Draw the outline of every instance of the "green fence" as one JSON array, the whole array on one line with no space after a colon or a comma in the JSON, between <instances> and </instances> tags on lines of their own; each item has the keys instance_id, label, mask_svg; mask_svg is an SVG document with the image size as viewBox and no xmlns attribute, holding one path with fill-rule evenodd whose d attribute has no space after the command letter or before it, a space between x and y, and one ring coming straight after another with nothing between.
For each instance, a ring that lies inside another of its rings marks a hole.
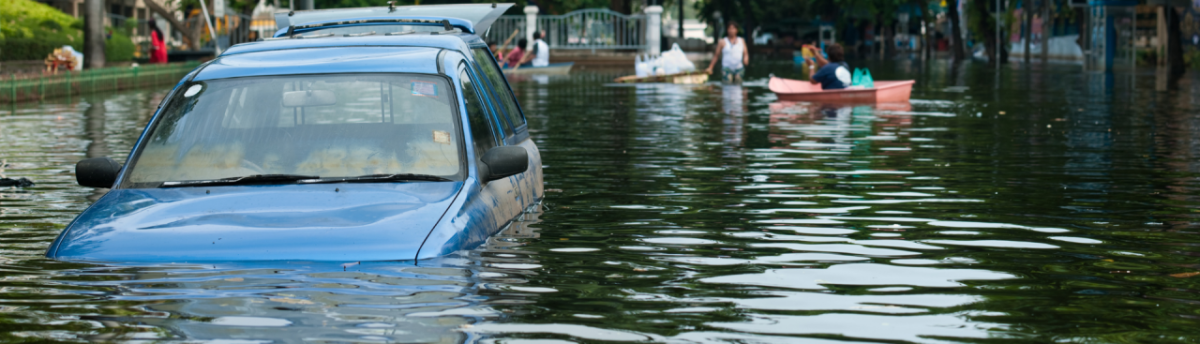
<instances>
[{"instance_id":1,"label":"green fence","mask_svg":"<svg viewBox=\"0 0 1200 344\"><path fill-rule=\"evenodd\" d=\"M11 74L0 86L0 102L9 103L44 100L48 98L63 97L97 92L114 91L146 87L175 84L184 76L198 66L199 62L180 63L117 67L85 70L81 72L62 72L34 77L18 78Z\"/></svg>"}]
</instances>

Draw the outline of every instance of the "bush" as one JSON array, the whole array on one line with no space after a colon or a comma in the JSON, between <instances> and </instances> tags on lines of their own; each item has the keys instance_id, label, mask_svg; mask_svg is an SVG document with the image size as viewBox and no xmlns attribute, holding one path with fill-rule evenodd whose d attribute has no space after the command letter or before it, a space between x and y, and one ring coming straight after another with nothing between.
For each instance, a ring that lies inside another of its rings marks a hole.
<instances>
[{"instance_id":1,"label":"bush","mask_svg":"<svg viewBox=\"0 0 1200 344\"><path fill-rule=\"evenodd\" d=\"M3 53L3 60L7 61L20 60L38 60L45 59L55 49L61 48L64 45L70 45L78 51L82 51L82 38L76 44L66 44L69 42L40 39L26 38L6 38L0 45L0 49Z\"/></svg>"},{"instance_id":2,"label":"bush","mask_svg":"<svg viewBox=\"0 0 1200 344\"><path fill-rule=\"evenodd\" d=\"M130 38L121 32L113 30L110 38L106 41L105 50L105 59L109 62L120 62L132 60L136 47Z\"/></svg>"},{"instance_id":3,"label":"bush","mask_svg":"<svg viewBox=\"0 0 1200 344\"><path fill-rule=\"evenodd\" d=\"M1196 70L1200 70L1200 50L1192 50L1185 52L1183 57L1186 66L1191 69Z\"/></svg>"}]
</instances>

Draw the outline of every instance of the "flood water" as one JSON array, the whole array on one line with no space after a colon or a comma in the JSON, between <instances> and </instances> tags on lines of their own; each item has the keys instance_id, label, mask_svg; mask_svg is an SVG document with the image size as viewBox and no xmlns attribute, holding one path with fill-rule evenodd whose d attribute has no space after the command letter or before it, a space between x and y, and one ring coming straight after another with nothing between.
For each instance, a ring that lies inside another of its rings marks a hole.
<instances>
[{"instance_id":1,"label":"flood water","mask_svg":"<svg viewBox=\"0 0 1200 344\"><path fill-rule=\"evenodd\" d=\"M331 342L473 342L534 343L593 342L749 343L1066 341L1073 342L1196 342L1200 316L1200 94L1185 77L1177 91L1157 92L1155 73L1088 74L1071 65L1009 66L999 75L987 65L867 61L876 80L917 78L911 104L876 107L781 102L765 88L767 75L797 76L790 63L755 62L744 86L610 85L619 72L578 70L573 76L526 77L514 83L544 161L546 197L541 211L528 215L478 249L415 266L410 262L281 262L202 265L93 265L47 260L41 255L62 228L103 193L74 184L74 162L89 156L125 157L166 90L144 90L0 107L0 175L33 179L35 187L0 189L0 340Z\"/></svg>"}]
</instances>

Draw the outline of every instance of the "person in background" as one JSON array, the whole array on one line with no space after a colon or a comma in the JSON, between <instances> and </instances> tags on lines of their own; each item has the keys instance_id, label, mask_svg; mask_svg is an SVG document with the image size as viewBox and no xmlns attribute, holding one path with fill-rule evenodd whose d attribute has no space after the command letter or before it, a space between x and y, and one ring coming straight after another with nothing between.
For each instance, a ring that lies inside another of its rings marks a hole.
<instances>
[{"instance_id":1,"label":"person in background","mask_svg":"<svg viewBox=\"0 0 1200 344\"><path fill-rule=\"evenodd\" d=\"M744 72L744 68L749 62L748 50L743 39L738 36L739 30L736 22L730 21L727 27L727 37L718 41L714 56L708 68L706 69L706 73L711 75L714 67L718 60L721 61L722 69L721 79L724 83L733 84L741 84Z\"/></svg>"},{"instance_id":2,"label":"person in background","mask_svg":"<svg viewBox=\"0 0 1200 344\"><path fill-rule=\"evenodd\" d=\"M500 49L497 43L493 42L489 42L488 45L489 50L494 54L494 57L498 63L503 64L504 58L504 54Z\"/></svg>"},{"instance_id":3,"label":"person in background","mask_svg":"<svg viewBox=\"0 0 1200 344\"><path fill-rule=\"evenodd\" d=\"M516 68L528 61L532 61L532 67L543 67L549 64L550 49L547 43L542 39L545 35L544 30L540 30L533 33L534 41L529 49L529 52L515 65L510 68Z\"/></svg>"},{"instance_id":4,"label":"person in background","mask_svg":"<svg viewBox=\"0 0 1200 344\"><path fill-rule=\"evenodd\" d=\"M495 54L495 58L498 64L503 68L506 63L505 59L506 55L504 51L516 36L520 33L520 29L515 29L512 33L502 44L498 44L495 42L491 42L489 46L490 50Z\"/></svg>"},{"instance_id":5,"label":"person in background","mask_svg":"<svg viewBox=\"0 0 1200 344\"><path fill-rule=\"evenodd\" d=\"M502 61L504 65L504 68L513 68L524 58L525 52L524 47L528 46L528 40L523 38L518 41L517 45L512 49Z\"/></svg>"},{"instance_id":6,"label":"person in background","mask_svg":"<svg viewBox=\"0 0 1200 344\"><path fill-rule=\"evenodd\" d=\"M149 62L162 64L167 62L167 49L165 43L165 37L157 25L156 21L154 19L150 19L147 24L150 29L151 43L151 49Z\"/></svg>"},{"instance_id":7,"label":"person in background","mask_svg":"<svg viewBox=\"0 0 1200 344\"><path fill-rule=\"evenodd\" d=\"M825 51L828 56L828 60L824 57L819 48L812 46L807 46L814 58L815 64L809 63L809 69L810 81L814 84L821 84L823 90L843 89L849 86L852 81L852 77L847 65L844 61L844 52L843 47L835 43L827 45Z\"/></svg>"}]
</instances>

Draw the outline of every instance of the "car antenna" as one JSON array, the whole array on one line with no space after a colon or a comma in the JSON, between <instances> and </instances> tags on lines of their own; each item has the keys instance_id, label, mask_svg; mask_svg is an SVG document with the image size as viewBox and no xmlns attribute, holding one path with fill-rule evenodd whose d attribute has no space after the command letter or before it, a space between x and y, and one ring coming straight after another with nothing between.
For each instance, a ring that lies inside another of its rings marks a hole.
<instances>
[{"instance_id":1,"label":"car antenna","mask_svg":"<svg viewBox=\"0 0 1200 344\"><path fill-rule=\"evenodd\" d=\"M389 13L395 12L396 7L395 6L395 1L387 1L388 6L389 10Z\"/></svg>"},{"instance_id":2,"label":"car antenna","mask_svg":"<svg viewBox=\"0 0 1200 344\"><path fill-rule=\"evenodd\" d=\"M497 8L497 4L496 2L492 2L492 8Z\"/></svg>"},{"instance_id":3,"label":"car antenna","mask_svg":"<svg viewBox=\"0 0 1200 344\"><path fill-rule=\"evenodd\" d=\"M441 21L444 27L445 31L449 31L453 30L453 27L447 19L444 19Z\"/></svg>"}]
</instances>

